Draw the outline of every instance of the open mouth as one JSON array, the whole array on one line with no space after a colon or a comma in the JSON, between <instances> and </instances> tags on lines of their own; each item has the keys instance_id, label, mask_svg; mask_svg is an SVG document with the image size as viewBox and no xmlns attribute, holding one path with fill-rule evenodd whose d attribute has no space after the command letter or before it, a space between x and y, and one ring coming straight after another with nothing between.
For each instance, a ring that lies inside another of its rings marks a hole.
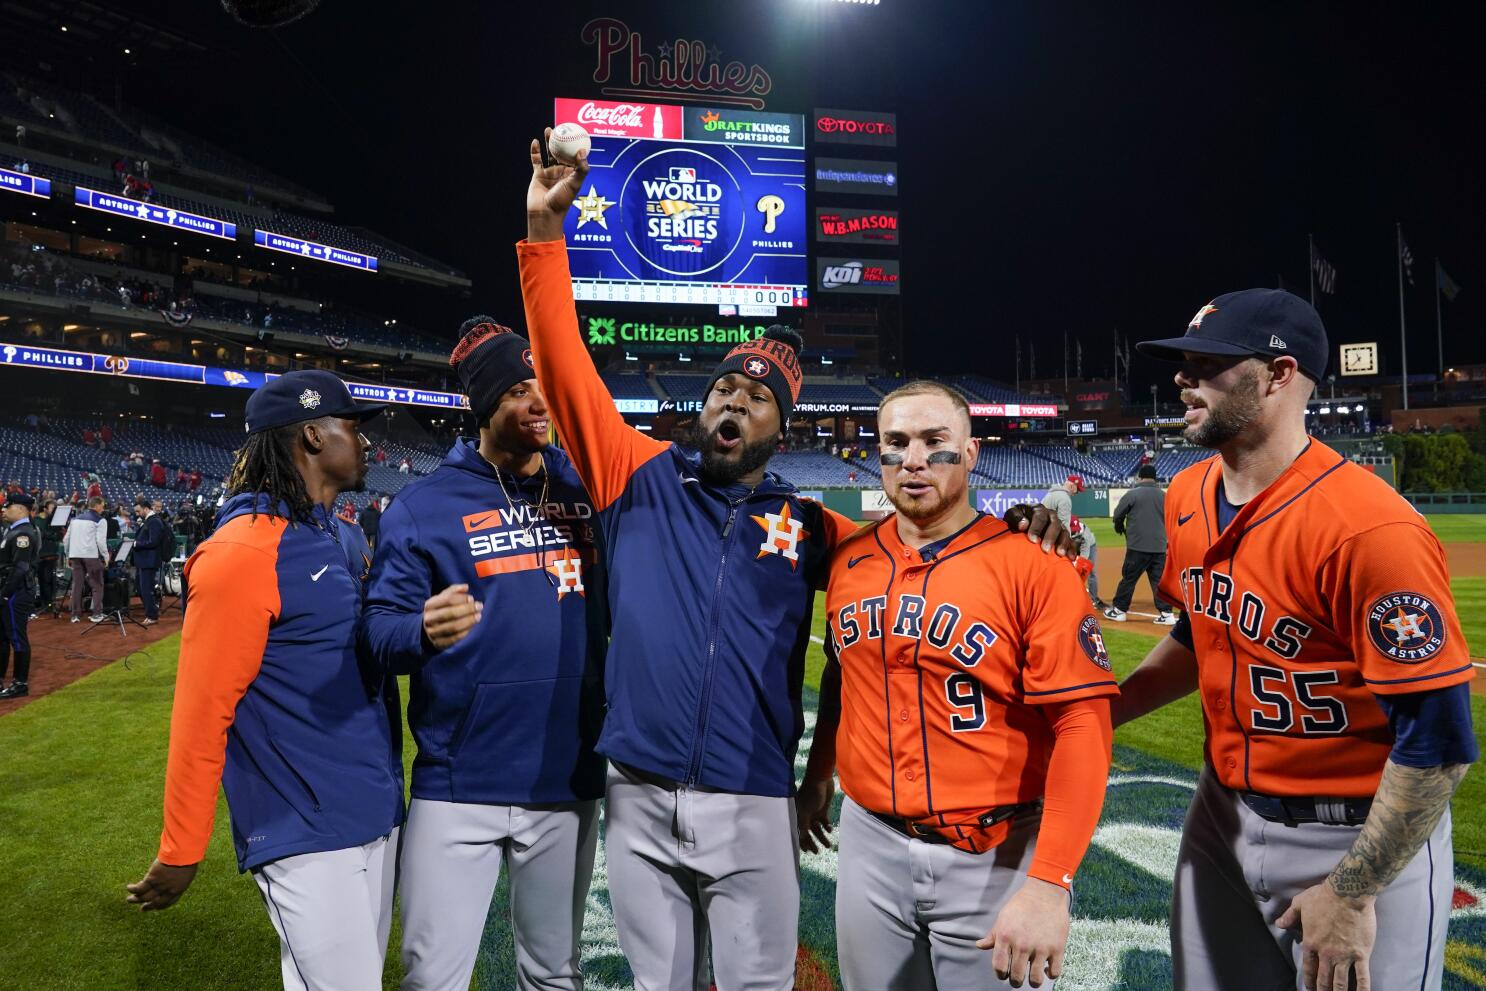
<instances>
[{"instance_id":1,"label":"open mouth","mask_svg":"<svg viewBox=\"0 0 1486 991\"><path fill-rule=\"evenodd\" d=\"M723 451L730 451L737 447L742 441L742 435L741 428L735 420L725 419L719 422L715 432L717 449Z\"/></svg>"},{"instance_id":2,"label":"open mouth","mask_svg":"<svg viewBox=\"0 0 1486 991\"><path fill-rule=\"evenodd\" d=\"M1191 424L1200 418L1200 411L1206 408L1205 401L1193 394L1183 394L1181 398L1187 408L1184 414L1184 422Z\"/></svg>"},{"instance_id":3,"label":"open mouth","mask_svg":"<svg viewBox=\"0 0 1486 991\"><path fill-rule=\"evenodd\" d=\"M915 480L903 482L900 487L900 491L905 494L916 498L930 493L934 488L925 481Z\"/></svg>"},{"instance_id":4,"label":"open mouth","mask_svg":"<svg viewBox=\"0 0 1486 991\"><path fill-rule=\"evenodd\" d=\"M550 423L549 419L543 418L524 422L521 427L527 431L544 435L548 432Z\"/></svg>"}]
</instances>

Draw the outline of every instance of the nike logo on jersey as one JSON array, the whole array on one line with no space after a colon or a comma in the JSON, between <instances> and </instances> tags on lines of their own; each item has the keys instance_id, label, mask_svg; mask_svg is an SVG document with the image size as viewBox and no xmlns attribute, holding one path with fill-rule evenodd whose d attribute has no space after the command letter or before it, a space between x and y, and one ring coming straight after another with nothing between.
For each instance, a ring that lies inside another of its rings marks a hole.
<instances>
[{"instance_id":1,"label":"nike logo on jersey","mask_svg":"<svg viewBox=\"0 0 1486 991\"><path fill-rule=\"evenodd\" d=\"M1066 873L1063 877L1063 883L1066 885L1071 885L1073 880L1072 875Z\"/></svg>"},{"instance_id":2,"label":"nike logo on jersey","mask_svg":"<svg viewBox=\"0 0 1486 991\"><path fill-rule=\"evenodd\" d=\"M871 554L865 554L848 560L847 565L848 570L852 569L860 562L874 556Z\"/></svg>"},{"instance_id":3,"label":"nike logo on jersey","mask_svg":"<svg viewBox=\"0 0 1486 991\"><path fill-rule=\"evenodd\" d=\"M317 582L326 571L328 569L328 565L324 565L320 570L311 574L311 578L312 582Z\"/></svg>"},{"instance_id":4,"label":"nike logo on jersey","mask_svg":"<svg viewBox=\"0 0 1486 991\"><path fill-rule=\"evenodd\" d=\"M1179 515L1178 521L1178 526L1182 526L1196 514L1194 513L1189 513L1184 515Z\"/></svg>"}]
</instances>

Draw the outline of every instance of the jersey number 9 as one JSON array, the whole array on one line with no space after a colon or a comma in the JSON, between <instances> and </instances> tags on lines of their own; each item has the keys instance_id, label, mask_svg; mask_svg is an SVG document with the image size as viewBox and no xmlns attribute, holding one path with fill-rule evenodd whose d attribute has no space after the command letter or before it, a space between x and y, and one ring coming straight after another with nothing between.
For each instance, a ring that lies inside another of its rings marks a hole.
<instances>
[{"instance_id":1,"label":"jersey number 9","mask_svg":"<svg viewBox=\"0 0 1486 991\"><path fill-rule=\"evenodd\" d=\"M946 698L951 706L962 711L951 714L950 721L951 729L955 732L975 731L982 727L986 720L985 705L981 685L975 678L964 672L955 672L946 679L945 686Z\"/></svg>"}]
</instances>

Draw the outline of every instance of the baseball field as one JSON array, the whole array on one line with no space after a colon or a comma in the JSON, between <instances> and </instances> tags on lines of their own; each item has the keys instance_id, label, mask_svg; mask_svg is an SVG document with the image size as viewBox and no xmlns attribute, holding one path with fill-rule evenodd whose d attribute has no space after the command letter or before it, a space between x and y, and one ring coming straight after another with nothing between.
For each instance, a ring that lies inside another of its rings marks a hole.
<instances>
[{"instance_id":1,"label":"baseball field","mask_svg":"<svg viewBox=\"0 0 1486 991\"><path fill-rule=\"evenodd\" d=\"M236 873L222 804L208 859L187 896L168 912L142 915L124 904L124 887L148 867L158 838L166 736L179 636L169 636L125 656L141 639L100 632L84 642L94 656L116 651L119 658L20 706L9 704L0 710L0 882L8 904L0 985L41 989L263 989L278 986L278 947L253 884ZM1061 988L1156 990L1170 987L1166 913L1180 824L1201 760L1201 720L1193 698L1119 730L1104 817L1077 884L1074 926ZM1454 804L1457 886L1447 954L1446 989L1486 989L1486 769L1468 774ZM1439 516L1430 520L1449 550L1456 601L1468 641L1486 669L1486 516ZM835 988L833 921L835 857L827 853L803 858L800 988ZM628 988L630 981L612 921L601 854L588 906L584 959L590 989ZM514 986L504 884L491 907L474 988L495 989ZM1134 614L1126 624L1106 624L1107 640L1117 673L1129 672L1163 630ZM1098 520L1100 593L1112 597L1122 551L1120 539ZM94 666L55 648L36 653L36 666L54 669L47 683L66 682L65 668ZM1472 699L1478 737L1486 741L1485 670ZM400 978L395 926L384 986L395 989ZM807 680L814 685L824 660L817 642ZM1149 611L1148 592L1131 609ZM824 625L817 612L816 641Z\"/></svg>"}]
</instances>

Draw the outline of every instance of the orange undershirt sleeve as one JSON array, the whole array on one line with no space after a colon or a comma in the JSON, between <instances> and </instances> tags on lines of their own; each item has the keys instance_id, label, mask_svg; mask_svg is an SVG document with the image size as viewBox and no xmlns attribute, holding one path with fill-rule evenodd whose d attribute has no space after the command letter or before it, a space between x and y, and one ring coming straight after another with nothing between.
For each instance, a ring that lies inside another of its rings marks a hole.
<instances>
[{"instance_id":1,"label":"orange undershirt sleeve","mask_svg":"<svg viewBox=\"0 0 1486 991\"><path fill-rule=\"evenodd\" d=\"M523 299L537 377L559 433L597 509L603 510L619 499L635 470L670 446L641 433L625 423L586 350L579 329L565 242L521 242L517 246Z\"/></svg>"},{"instance_id":2,"label":"orange undershirt sleeve","mask_svg":"<svg viewBox=\"0 0 1486 991\"><path fill-rule=\"evenodd\" d=\"M282 530L283 522L263 516L232 519L223 529L269 528L250 535L250 543L235 542L231 532L223 532L200 548L188 564L189 604L183 629L170 729L164 800L164 825L157 859L172 866L195 864L204 858L214 823L216 803L225 761L228 730L234 719L236 708L260 670L270 628L281 610L276 568L277 531Z\"/></svg>"},{"instance_id":3,"label":"orange undershirt sleeve","mask_svg":"<svg viewBox=\"0 0 1486 991\"><path fill-rule=\"evenodd\" d=\"M1027 875L1068 889L1097 827L1107 786L1113 734L1108 698L1096 698L1049 705L1043 708L1053 727L1055 738L1045 785L1043 815L1034 858Z\"/></svg>"}]
</instances>

